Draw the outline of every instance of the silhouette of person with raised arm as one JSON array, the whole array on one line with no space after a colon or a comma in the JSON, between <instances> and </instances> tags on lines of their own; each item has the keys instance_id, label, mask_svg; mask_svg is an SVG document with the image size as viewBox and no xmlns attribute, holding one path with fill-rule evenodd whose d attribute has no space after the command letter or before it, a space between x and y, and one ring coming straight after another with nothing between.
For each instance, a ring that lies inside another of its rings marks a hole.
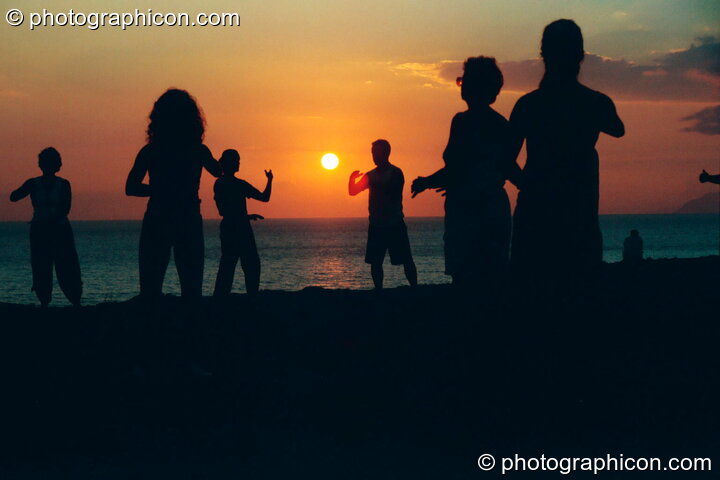
<instances>
[{"instance_id":1,"label":"silhouette of person with raised arm","mask_svg":"<svg viewBox=\"0 0 720 480\"><path fill-rule=\"evenodd\" d=\"M239 258L244 274L247 294L256 294L259 289L261 266L254 235L250 222L252 220L263 220L264 216L247 213L247 199L251 198L263 202L270 201L273 177L272 170L265 170L267 181L265 189L261 192L246 181L234 176L240 165L240 155L236 150L230 149L224 151L220 159L223 175L214 182L214 197L219 213L223 218L220 225L221 257L214 292L215 296L220 297L230 295L236 266Z\"/></svg>"},{"instance_id":2,"label":"silhouette of person with raised arm","mask_svg":"<svg viewBox=\"0 0 720 480\"><path fill-rule=\"evenodd\" d=\"M639 230L632 229L629 236L624 240L623 249L623 262L630 265L637 265L641 263L644 257L643 248L643 241L639 234Z\"/></svg>"},{"instance_id":3,"label":"silhouette of person with raised arm","mask_svg":"<svg viewBox=\"0 0 720 480\"><path fill-rule=\"evenodd\" d=\"M700 174L699 179L700 183L707 183L720 184L720 174L715 175L711 175L703 169L702 173Z\"/></svg>"},{"instance_id":4,"label":"silhouette of person with raised arm","mask_svg":"<svg viewBox=\"0 0 720 480\"><path fill-rule=\"evenodd\" d=\"M430 187L445 190L445 232L444 236L445 272L453 277L453 284L472 284L482 280L498 280L505 274L508 262L511 225L510 205L504 186L506 178L517 183L520 170L510 153L510 134L507 120L490 107L503 87L503 77L493 57L471 57L464 62L464 76L457 79L463 100L467 103L469 109L455 115L451 124L449 141L443 155L445 166L430 176L417 178L412 185L413 197Z\"/></svg>"},{"instance_id":5,"label":"silhouette of person with raised arm","mask_svg":"<svg viewBox=\"0 0 720 480\"><path fill-rule=\"evenodd\" d=\"M53 268L54 266L60 287L67 298L75 307L80 306L82 291L81 272L72 229L68 219L72 199L71 186L69 181L56 175L62 165L61 156L55 148L50 147L40 151L38 164L42 172L42 176L29 179L19 188L11 193L10 200L16 202L30 195L33 208L33 216L30 227L30 239L33 288L43 308L47 307L52 298L53 280Z\"/></svg>"},{"instance_id":6,"label":"silhouette of person with raised arm","mask_svg":"<svg viewBox=\"0 0 720 480\"><path fill-rule=\"evenodd\" d=\"M149 117L150 121L147 131L147 143L138 154L126 181L126 194L130 196L149 197L147 208L143 221L139 247L140 285L141 297L148 298L160 296L171 250L173 251L183 298L201 298L204 262L204 243L203 228L198 192L203 168L216 177L221 174L221 167L203 143L205 122L194 98L184 90L170 89L158 98ZM147 174L150 183L142 183Z\"/></svg>"},{"instance_id":7,"label":"silhouette of person with raised arm","mask_svg":"<svg viewBox=\"0 0 720 480\"><path fill-rule=\"evenodd\" d=\"M595 146L601 132L619 138L626 132L611 98L580 84L577 78L584 55L583 37L580 29L572 20L560 19L546 26L542 36L541 53L545 66L545 73L538 89L518 99L509 120L514 134L513 155L518 156L524 140L527 144L527 157L514 216L511 260L514 265L532 277L555 275L559 278L572 274L588 274L602 262L602 237L598 220L599 184L599 158Z\"/></svg>"},{"instance_id":8,"label":"silhouette of person with raised arm","mask_svg":"<svg viewBox=\"0 0 720 480\"><path fill-rule=\"evenodd\" d=\"M379 139L372 143L372 157L376 168L364 174L356 170L351 173L348 186L349 195L354 196L367 189L369 190L369 226L365 262L371 265L371 275L376 290L382 289L384 274L382 266L386 252L389 252L391 265L403 265L406 278L411 286L417 286L417 271L412 256L407 229L404 219L402 201L402 192L404 185L404 176L402 170L389 162L391 147L387 140Z\"/></svg>"}]
</instances>

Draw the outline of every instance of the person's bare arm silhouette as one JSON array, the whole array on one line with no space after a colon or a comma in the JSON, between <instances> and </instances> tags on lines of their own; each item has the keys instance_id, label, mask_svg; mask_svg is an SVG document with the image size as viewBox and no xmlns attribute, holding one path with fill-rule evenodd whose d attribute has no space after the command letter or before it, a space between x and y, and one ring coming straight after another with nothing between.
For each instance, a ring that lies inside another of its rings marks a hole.
<instances>
[{"instance_id":1,"label":"person's bare arm silhouette","mask_svg":"<svg viewBox=\"0 0 720 480\"><path fill-rule=\"evenodd\" d=\"M263 202L269 202L271 196L272 188L272 184L274 176L272 170L264 170L267 180L265 189L261 192L254 187L247 183L248 192L247 197Z\"/></svg>"},{"instance_id":2,"label":"person's bare arm silhouette","mask_svg":"<svg viewBox=\"0 0 720 480\"><path fill-rule=\"evenodd\" d=\"M606 105L603 106L605 113L600 129L602 132L617 138L624 136L625 132L624 124L617 114L616 108L613 102L609 97L605 97Z\"/></svg>"},{"instance_id":3,"label":"person's bare arm silhouette","mask_svg":"<svg viewBox=\"0 0 720 480\"><path fill-rule=\"evenodd\" d=\"M202 163L204 168L212 175L217 178L221 176L223 172L220 163L216 160L215 160L210 151L207 147L205 147L206 153L203 158Z\"/></svg>"},{"instance_id":4,"label":"person's bare arm silhouette","mask_svg":"<svg viewBox=\"0 0 720 480\"><path fill-rule=\"evenodd\" d=\"M272 184L274 177L272 170L264 170L267 180L266 186L264 190L261 194L258 200L262 202L269 202L271 196L272 188Z\"/></svg>"},{"instance_id":5,"label":"person's bare arm silhouette","mask_svg":"<svg viewBox=\"0 0 720 480\"><path fill-rule=\"evenodd\" d=\"M71 185L69 181L63 180L63 196L61 200L59 211L59 215L66 216L70 213L72 201L72 196Z\"/></svg>"},{"instance_id":6,"label":"person's bare arm silhouette","mask_svg":"<svg viewBox=\"0 0 720 480\"><path fill-rule=\"evenodd\" d=\"M369 187L368 179L367 174L363 174L356 170L351 173L349 180L348 187L348 191L351 196L354 196L358 194ZM358 180L356 179L361 178Z\"/></svg>"},{"instance_id":7,"label":"person's bare arm silhouette","mask_svg":"<svg viewBox=\"0 0 720 480\"><path fill-rule=\"evenodd\" d=\"M13 202L16 202L30 195L32 188L32 184L31 186L32 179L24 182L22 186L12 192L9 199Z\"/></svg>"},{"instance_id":8,"label":"person's bare arm silhouette","mask_svg":"<svg viewBox=\"0 0 720 480\"><path fill-rule=\"evenodd\" d=\"M148 170L146 149L144 147L138 154L134 164L129 173L126 181L125 192L127 196L148 197L151 195L151 187L143 182Z\"/></svg>"},{"instance_id":9,"label":"person's bare arm silhouette","mask_svg":"<svg viewBox=\"0 0 720 480\"><path fill-rule=\"evenodd\" d=\"M720 174L716 175L710 175L707 171L703 170L699 177L699 181L702 183L708 183L720 184Z\"/></svg>"}]
</instances>

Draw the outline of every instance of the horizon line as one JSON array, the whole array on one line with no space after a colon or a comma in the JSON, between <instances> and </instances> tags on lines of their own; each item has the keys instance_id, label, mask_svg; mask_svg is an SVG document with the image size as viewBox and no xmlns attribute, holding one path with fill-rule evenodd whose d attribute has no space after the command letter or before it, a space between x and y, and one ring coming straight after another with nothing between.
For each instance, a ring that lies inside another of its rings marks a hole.
<instances>
[{"instance_id":1,"label":"horizon line","mask_svg":"<svg viewBox=\"0 0 720 480\"><path fill-rule=\"evenodd\" d=\"M368 216L357 216L353 217L347 216L335 216L321 217L266 217L265 220L367 220ZM717 213L690 213L668 212L657 212L655 213L607 213L599 214L600 217L609 216L628 216L626 215L641 216L674 215L720 215ZM73 222L114 222L143 221L142 217L137 218L111 219L69 219ZM443 215L435 216L405 216L406 219L444 219ZM32 219L24 220L8 220L0 219L0 223L30 223ZM203 217L203 220L222 220L222 217Z\"/></svg>"}]
</instances>

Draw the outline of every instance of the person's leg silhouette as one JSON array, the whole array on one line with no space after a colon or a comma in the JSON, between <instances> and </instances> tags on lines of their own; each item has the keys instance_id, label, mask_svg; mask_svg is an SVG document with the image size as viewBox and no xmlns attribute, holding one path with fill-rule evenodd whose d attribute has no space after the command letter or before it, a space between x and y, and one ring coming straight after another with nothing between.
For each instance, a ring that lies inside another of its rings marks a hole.
<instances>
[{"instance_id":1,"label":"person's leg silhouette","mask_svg":"<svg viewBox=\"0 0 720 480\"><path fill-rule=\"evenodd\" d=\"M247 294L254 294L258 292L260 280L261 266L254 234L251 225L247 222L240 231L240 236L239 240L241 265L244 273Z\"/></svg>"},{"instance_id":2,"label":"person's leg silhouette","mask_svg":"<svg viewBox=\"0 0 720 480\"><path fill-rule=\"evenodd\" d=\"M174 258L180 282L182 297L196 299L202 297L202 288L204 265L204 239L202 218L199 214L178 219L179 223L175 233L174 244Z\"/></svg>"},{"instance_id":3,"label":"person's leg silhouette","mask_svg":"<svg viewBox=\"0 0 720 480\"><path fill-rule=\"evenodd\" d=\"M221 255L213 296L226 296L231 293L236 266L240 256L238 232L237 225L233 224L231 220L223 220L220 225Z\"/></svg>"},{"instance_id":4,"label":"person's leg silhouette","mask_svg":"<svg viewBox=\"0 0 720 480\"><path fill-rule=\"evenodd\" d=\"M244 274L247 294L254 294L258 292L259 288L261 268L260 261L256 251L255 254L249 254L241 258L241 264Z\"/></svg>"},{"instance_id":5,"label":"person's leg silhouette","mask_svg":"<svg viewBox=\"0 0 720 480\"><path fill-rule=\"evenodd\" d=\"M379 290L383 288L384 274L382 262L378 263L371 263L371 276L376 290Z\"/></svg>"},{"instance_id":6,"label":"person's leg silhouette","mask_svg":"<svg viewBox=\"0 0 720 480\"><path fill-rule=\"evenodd\" d=\"M36 223L32 223L30 229L31 263L32 268L33 284L32 289L43 307L47 306L51 302L53 283L53 268L52 237L51 233L46 226Z\"/></svg>"},{"instance_id":7,"label":"person's leg silhouette","mask_svg":"<svg viewBox=\"0 0 720 480\"><path fill-rule=\"evenodd\" d=\"M214 290L214 296L226 296L231 293L238 256L226 252L224 246L221 257Z\"/></svg>"},{"instance_id":8,"label":"person's leg silhouette","mask_svg":"<svg viewBox=\"0 0 720 480\"><path fill-rule=\"evenodd\" d=\"M68 223L57 226L54 245L53 256L58 282L61 289L69 301L75 306L79 306L82 293L82 285L80 265L71 225Z\"/></svg>"},{"instance_id":9,"label":"person's leg silhouette","mask_svg":"<svg viewBox=\"0 0 720 480\"><path fill-rule=\"evenodd\" d=\"M171 241L170 222L166 221L159 215L146 213L143 221L139 245L140 295L146 298L161 296L164 278L169 261L172 244Z\"/></svg>"}]
</instances>

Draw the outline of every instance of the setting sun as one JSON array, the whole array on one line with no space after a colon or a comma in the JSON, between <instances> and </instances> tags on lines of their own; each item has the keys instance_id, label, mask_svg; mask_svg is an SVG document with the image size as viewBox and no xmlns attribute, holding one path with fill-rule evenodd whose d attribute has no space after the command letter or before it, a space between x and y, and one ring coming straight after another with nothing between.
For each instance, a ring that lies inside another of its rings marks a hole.
<instances>
[{"instance_id":1,"label":"setting sun","mask_svg":"<svg viewBox=\"0 0 720 480\"><path fill-rule=\"evenodd\" d=\"M328 153L322 156L321 162L322 166L326 169L331 170L335 169L338 166L339 162L338 156L332 153Z\"/></svg>"}]
</instances>

